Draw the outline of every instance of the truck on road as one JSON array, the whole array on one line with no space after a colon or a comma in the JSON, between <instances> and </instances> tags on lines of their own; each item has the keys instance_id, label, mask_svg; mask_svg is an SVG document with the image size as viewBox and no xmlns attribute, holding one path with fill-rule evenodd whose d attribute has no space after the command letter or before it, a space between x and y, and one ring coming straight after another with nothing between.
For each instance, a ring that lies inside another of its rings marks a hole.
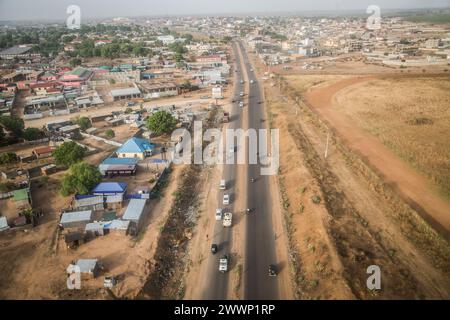
<instances>
[{"instance_id":1,"label":"truck on road","mask_svg":"<svg viewBox=\"0 0 450 320\"><path fill-rule=\"evenodd\" d=\"M232 223L232 213L230 212L226 212L223 216L223 226L226 227L231 227Z\"/></svg>"}]
</instances>

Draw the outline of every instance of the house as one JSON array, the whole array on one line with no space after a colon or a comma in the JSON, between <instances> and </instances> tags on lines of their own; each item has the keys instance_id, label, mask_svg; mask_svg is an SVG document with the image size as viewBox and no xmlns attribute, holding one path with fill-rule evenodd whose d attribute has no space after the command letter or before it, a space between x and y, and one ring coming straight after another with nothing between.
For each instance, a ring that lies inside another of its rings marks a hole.
<instances>
[{"instance_id":1,"label":"house","mask_svg":"<svg viewBox=\"0 0 450 320\"><path fill-rule=\"evenodd\" d=\"M84 84L89 80L90 80L93 75L93 72L87 69L80 67L78 67L66 73L62 76L59 78L59 82L65 86L78 87L79 87Z\"/></svg>"},{"instance_id":2,"label":"house","mask_svg":"<svg viewBox=\"0 0 450 320\"><path fill-rule=\"evenodd\" d=\"M28 187L23 189L20 189L12 191L14 203L18 211L22 211L31 208L31 199Z\"/></svg>"},{"instance_id":3,"label":"house","mask_svg":"<svg viewBox=\"0 0 450 320\"><path fill-rule=\"evenodd\" d=\"M85 231L87 236L92 238L105 235L104 223L102 222L94 222L92 223L88 223L85 227Z\"/></svg>"},{"instance_id":4,"label":"house","mask_svg":"<svg viewBox=\"0 0 450 320\"><path fill-rule=\"evenodd\" d=\"M116 152L119 158L135 158L144 159L148 156L152 155L155 146L147 140L140 138L133 137L124 143Z\"/></svg>"},{"instance_id":5,"label":"house","mask_svg":"<svg viewBox=\"0 0 450 320\"><path fill-rule=\"evenodd\" d=\"M140 86L142 89L144 93L144 98L147 99L154 99L163 97L174 96L178 95L179 91L177 85L173 83L156 82L152 83L148 82L150 83L141 83Z\"/></svg>"},{"instance_id":6,"label":"house","mask_svg":"<svg viewBox=\"0 0 450 320\"><path fill-rule=\"evenodd\" d=\"M123 194L125 193L127 188L127 184L122 182L100 182L91 192L95 195L101 195L106 196Z\"/></svg>"},{"instance_id":7,"label":"house","mask_svg":"<svg viewBox=\"0 0 450 320\"><path fill-rule=\"evenodd\" d=\"M139 159L135 158L106 158L99 166L99 170L104 176L123 175L133 175L136 173L137 165Z\"/></svg>"},{"instance_id":8,"label":"house","mask_svg":"<svg viewBox=\"0 0 450 320\"><path fill-rule=\"evenodd\" d=\"M65 242L68 248L71 248L76 247L84 243L85 239L85 234L81 232L72 232L65 234L64 238L65 240Z\"/></svg>"},{"instance_id":9,"label":"house","mask_svg":"<svg viewBox=\"0 0 450 320\"><path fill-rule=\"evenodd\" d=\"M90 210L85 210L87 211L66 212L62 214L60 222L60 225L65 228L84 228L86 224L91 222L92 220L92 211Z\"/></svg>"},{"instance_id":10,"label":"house","mask_svg":"<svg viewBox=\"0 0 450 320\"><path fill-rule=\"evenodd\" d=\"M130 221L116 219L105 223L104 228L110 232L123 232L127 234L130 226Z\"/></svg>"},{"instance_id":11,"label":"house","mask_svg":"<svg viewBox=\"0 0 450 320\"><path fill-rule=\"evenodd\" d=\"M78 270L81 274L83 276L91 278L92 277L96 278L99 274L101 269L99 263L97 259L80 259L74 263L73 263L69 265L67 269L66 268L67 273L71 274L75 271L73 270Z\"/></svg>"},{"instance_id":12,"label":"house","mask_svg":"<svg viewBox=\"0 0 450 320\"><path fill-rule=\"evenodd\" d=\"M74 200L73 203L73 207L77 209L78 210L92 210L94 211L99 210L103 210L104 208L104 201L103 196L90 196L76 195Z\"/></svg>"},{"instance_id":13,"label":"house","mask_svg":"<svg viewBox=\"0 0 450 320\"><path fill-rule=\"evenodd\" d=\"M42 147L36 148L32 150L32 154L38 159L50 157L51 156L53 151L55 150L54 147L48 146L44 146Z\"/></svg>"},{"instance_id":14,"label":"house","mask_svg":"<svg viewBox=\"0 0 450 320\"><path fill-rule=\"evenodd\" d=\"M10 228L8 225L6 217L0 217L0 232L7 230Z\"/></svg>"},{"instance_id":15,"label":"house","mask_svg":"<svg viewBox=\"0 0 450 320\"><path fill-rule=\"evenodd\" d=\"M41 167L41 171L43 175L49 175L56 172L57 170L57 168L55 164L51 164Z\"/></svg>"},{"instance_id":16,"label":"house","mask_svg":"<svg viewBox=\"0 0 450 320\"><path fill-rule=\"evenodd\" d=\"M131 87L129 88L115 89L111 90L111 97L112 95L114 101L125 99L139 98L141 97L141 93L138 87Z\"/></svg>"},{"instance_id":17,"label":"house","mask_svg":"<svg viewBox=\"0 0 450 320\"><path fill-rule=\"evenodd\" d=\"M123 220L130 221L130 233L134 235L136 235L138 232L141 225L142 220L144 211L146 204L146 199L131 199L124 214L122 218Z\"/></svg>"}]
</instances>

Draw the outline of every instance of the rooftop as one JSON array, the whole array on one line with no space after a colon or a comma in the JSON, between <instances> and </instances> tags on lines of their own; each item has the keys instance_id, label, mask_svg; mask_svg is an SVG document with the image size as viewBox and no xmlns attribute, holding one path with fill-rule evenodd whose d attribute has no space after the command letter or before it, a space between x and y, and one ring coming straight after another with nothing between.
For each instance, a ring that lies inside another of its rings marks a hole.
<instances>
[{"instance_id":1,"label":"rooftop","mask_svg":"<svg viewBox=\"0 0 450 320\"><path fill-rule=\"evenodd\" d=\"M151 151L156 147L147 140L140 138L133 137L124 143L117 151L117 153L143 153L147 151Z\"/></svg>"},{"instance_id":2,"label":"rooftop","mask_svg":"<svg viewBox=\"0 0 450 320\"><path fill-rule=\"evenodd\" d=\"M137 95L141 94L140 90L139 89L135 87L133 87L129 88L115 89L111 90L111 94L114 98L115 97L130 95Z\"/></svg>"},{"instance_id":3,"label":"rooftop","mask_svg":"<svg viewBox=\"0 0 450 320\"><path fill-rule=\"evenodd\" d=\"M92 193L102 193L100 194L107 193L122 193L126 191L127 185L126 183L122 182L100 182L92 191Z\"/></svg>"},{"instance_id":4,"label":"rooftop","mask_svg":"<svg viewBox=\"0 0 450 320\"><path fill-rule=\"evenodd\" d=\"M92 212L91 210L87 210L85 211L69 212L63 213L63 214L61 218L61 224L74 222L85 221L90 221L92 216Z\"/></svg>"},{"instance_id":5,"label":"rooftop","mask_svg":"<svg viewBox=\"0 0 450 320\"><path fill-rule=\"evenodd\" d=\"M125 212L122 218L124 220L135 220L135 221L139 220L142 214L145 207L146 201L145 199L131 199Z\"/></svg>"},{"instance_id":6,"label":"rooftop","mask_svg":"<svg viewBox=\"0 0 450 320\"><path fill-rule=\"evenodd\" d=\"M20 46L14 46L4 50L0 52L0 55L20 55L26 53L32 49L32 47L22 45Z\"/></svg>"}]
</instances>

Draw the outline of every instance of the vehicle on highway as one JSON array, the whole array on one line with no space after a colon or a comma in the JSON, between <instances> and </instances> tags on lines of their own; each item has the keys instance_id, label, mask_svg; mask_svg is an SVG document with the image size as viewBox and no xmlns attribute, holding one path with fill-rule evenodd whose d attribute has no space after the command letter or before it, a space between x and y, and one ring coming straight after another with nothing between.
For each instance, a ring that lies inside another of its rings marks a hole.
<instances>
[{"instance_id":1,"label":"vehicle on highway","mask_svg":"<svg viewBox=\"0 0 450 320\"><path fill-rule=\"evenodd\" d=\"M220 190L226 190L226 181L223 179L221 179L220 182Z\"/></svg>"},{"instance_id":2,"label":"vehicle on highway","mask_svg":"<svg viewBox=\"0 0 450 320\"><path fill-rule=\"evenodd\" d=\"M216 244L212 244L211 246L211 250L212 254L216 254L218 250L218 245Z\"/></svg>"},{"instance_id":3,"label":"vehicle on highway","mask_svg":"<svg viewBox=\"0 0 450 320\"><path fill-rule=\"evenodd\" d=\"M229 205L230 201L230 196L228 194L224 194L223 199L223 204L225 205Z\"/></svg>"},{"instance_id":4,"label":"vehicle on highway","mask_svg":"<svg viewBox=\"0 0 450 320\"><path fill-rule=\"evenodd\" d=\"M222 218L223 214L222 209L218 208L216 210L215 217L216 221L218 221L222 220Z\"/></svg>"},{"instance_id":5,"label":"vehicle on highway","mask_svg":"<svg viewBox=\"0 0 450 320\"><path fill-rule=\"evenodd\" d=\"M256 179L252 178L250 179L252 183L256 181L254 180Z\"/></svg>"},{"instance_id":6,"label":"vehicle on highway","mask_svg":"<svg viewBox=\"0 0 450 320\"><path fill-rule=\"evenodd\" d=\"M232 213L230 212L226 212L223 216L223 226L226 227L231 227L232 223Z\"/></svg>"},{"instance_id":7,"label":"vehicle on highway","mask_svg":"<svg viewBox=\"0 0 450 320\"><path fill-rule=\"evenodd\" d=\"M223 255L219 260L219 271L223 273L227 272L228 270L228 257L227 255Z\"/></svg>"},{"instance_id":8,"label":"vehicle on highway","mask_svg":"<svg viewBox=\"0 0 450 320\"><path fill-rule=\"evenodd\" d=\"M240 97L243 97L244 96L244 92L240 92Z\"/></svg>"},{"instance_id":9,"label":"vehicle on highway","mask_svg":"<svg viewBox=\"0 0 450 320\"><path fill-rule=\"evenodd\" d=\"M229 114L228 112L224 112L223 118L222 122L223 120L223 123L228 123L230 118L229 119Z\"/></svg>"},{"instance_id":10,"label":"vehicle on highway","mask_svg":"<svg viewBox=\"0 0 450 320\"><path fill-rule=\"evenodd\" d=\"M276 266L271 264L270 266L269 264L268 275L272 277L278 276L277 275L277 273Z\"/></svg>"},{"instance_id":11,"label":"vehicle on highway","mask_svg":"<svg viewBox=\"0 0 450 320\"><path fill-rule=\"evenodd\" d=\"M239 107L244 107L244 104L241 100L239 103Z\"/></svg>"}]
</instances>

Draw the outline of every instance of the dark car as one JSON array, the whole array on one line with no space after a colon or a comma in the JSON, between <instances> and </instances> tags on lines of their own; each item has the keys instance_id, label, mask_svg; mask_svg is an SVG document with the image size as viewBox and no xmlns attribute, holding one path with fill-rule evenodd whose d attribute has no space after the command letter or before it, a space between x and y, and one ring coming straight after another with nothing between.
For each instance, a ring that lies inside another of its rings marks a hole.
<instances>
[{"instance_id":1,"label":"dark car","mask_svg":"<svg viewBox=\"0 0 450 320\"><path fill-rule=\"evenodd\" d=\"M218 248L217 244L212 244L211 246L211 250L212 254L216 254L218 250Z\"/></svg>"},{"instance_id":2,"label":"dark car","mask_svg":"<svg viewBox=\"0 0 450 320\"><path fill-rule=\"evenodd\" d=\"M277 272L276 267L275 265L269 265L269 267L268 272L269 276L273 277L277 276Z\"/></svg>"}]
</instances>

